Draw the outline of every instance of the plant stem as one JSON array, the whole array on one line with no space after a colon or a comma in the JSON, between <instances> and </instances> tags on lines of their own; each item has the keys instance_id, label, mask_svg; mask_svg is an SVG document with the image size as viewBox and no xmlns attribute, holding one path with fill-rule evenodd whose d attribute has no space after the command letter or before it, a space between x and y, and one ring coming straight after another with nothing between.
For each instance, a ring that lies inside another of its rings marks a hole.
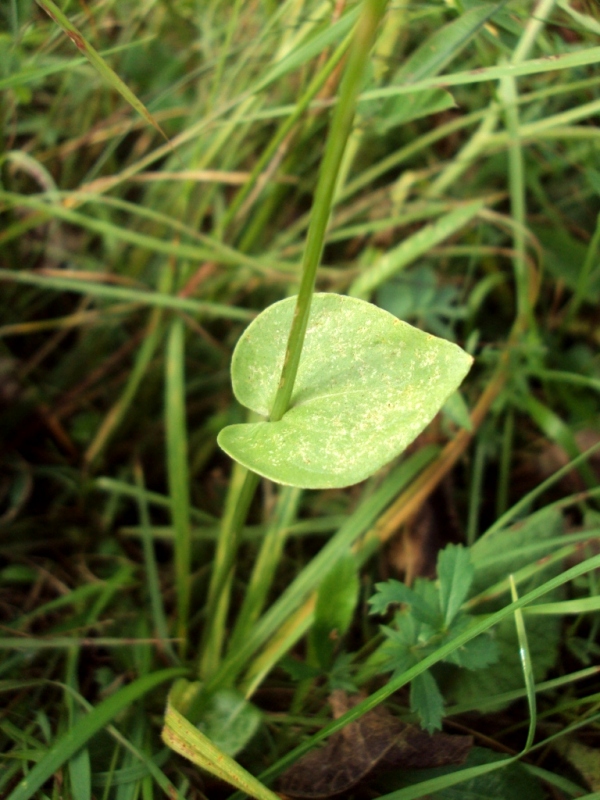
<instances>
[{"instance_id":1,"label":"plant stem","mask_svg":"<svg viewBox=\"0 0 600 800\"><path fill-rule=\"evenodd\" d=\"M273 518L261 546L234 629L229 639L228 652L234 652L240 643L246 639L259 616L267 599L288 533L289 526L295 518L302 491L295 487L285 486L281 488Z\"/></svg>"},{"instance_id":2,"label":"plant stem","mask_svg":"<svg viewBox=\"0 0 600 800\"><path fill-rule=\"evenodd\" d=\"M180 640L179 649L180 656L184 657L187 644L188 620L191 597L191 540L187 428L185 412L185 376L184 371L185 351L185 326L182 318L175 318L171 324L167 344L165 390L165 421L167 452L167 463L171 504L171 513L175 534L175 569L177 588L177 635Z\"/></svg>"},{"instance_id":3,"label":"plant stem","mask_svg":"<svg viewBox=\"0 0 600 800\"><path fill-rule=\"evenodd\" d=\"M206 622L201 650L200 675L205 679L212 677L219 667L230 597L230 589L234 563L239 543L239 536L260 479L257 474L238 464L234 465L212 571L207 603Z\"/></svg>"},{"instance_id":4,"label":"plant stem","mask_svg":"<svg viewBox=\"0 0 600 800\"><path fill-rule=\"evenodd\" d=\"M385 9L386 0L366 0L357 23L340 91L340 97L334 113L319 178L304 257L302 275L294 319L290 333L282 375L271 415L272 420L280 420L288 407L296 375L307 325L317 269L320 259L337 176L354 117L355 107L363 73L379 22ZM206 625L201 650L200 674L206 680L215 674L219 666L229 603L232 570L240 532L259 480L258 475L236 466L219 538L209 590Z\"/></svg>"},{"instance_id":5,"label":"plant stem","mask_svg":"<svg viewBox=\"0 0 600 800\"><path fill-rule=\"evenodd\" d=\"M356 101L360 88L364 71L379 23L385 10L386 0L365 0L361 15L357 23L354 36L340 89L340 94L331 125L319 177L307 238L303 261L302 276L279 385L270 416L272 421L279 421L288 409L299 364L308 322L317 269L323 249L326 229L329 221L335 187L345 148L350 134L355 112Z\"/></svg>"}]
</instances>

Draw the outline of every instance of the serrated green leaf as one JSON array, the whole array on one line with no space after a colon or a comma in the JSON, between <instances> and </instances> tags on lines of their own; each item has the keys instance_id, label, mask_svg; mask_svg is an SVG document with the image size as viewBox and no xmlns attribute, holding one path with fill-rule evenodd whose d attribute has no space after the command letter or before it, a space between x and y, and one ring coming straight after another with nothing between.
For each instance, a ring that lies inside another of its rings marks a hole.
<instances>
[{"instance_id":1,"label":"serrated green leaf","mask_svg":"<svg viewBox=\"0 0 600 800\"><path fill-rule=\"evenodd\" d=\"M428 335L359 299L332 294L316 294L313 301L305 342L289 410L280 421L227 426L219 435L218 443L229 455L248 468L275 481L305 488L343 487L364 480L404 450L424 428L468 372L473 359L453 343ZM247 328L238 343L232 361L233 391L241 404L265 416L270 412L278 385L296 298L288 298L269 307Z\"/></svg>"},{"instance_id":2,"label":"serrated green leaf","mask_svg":"<svg viewBox=\"0 0 600 800\"><path fill-rule=\"evenodd\" d=\"M348 693L357 694L359 691L355 678L356 669L354 667L354 655L350 653L341 653L335 660L328 674L328 683L330 691L340 690Z\"/></svg>"},{"instance_id":3,"label":"serrated green leaf","mask_svg":"<svg viewBox=\"0 0 600 800\"><path fill-rule=\"evenodd\" d=\"M422 727L430 733L441 728L444 709L444 701L436 681L430 671L426 670L411 681L410 700L411 710L419 715Z\"/></svg>"},{"instance_id":4,"label":"serrated green leaf","mask_svg":"<svg viewBox=\"0 0 600 800\"><path fill-rule=\"evenodd\" d=\"M441 614L441 610L439 588L434 581L420 576L415 578L412 588L415 594L429 607L435 611L435 618L425 621L436 629L440 629L443 623L443 618Z\"/></svg>"},{"instance_id":5,"label":"serrated green leaf","mask_svg":"<svg viewBox=\"0 0 600 800\"><path fill-rule=\"evenodd\" d=\"M394 629L387 626L379 626L386 637L386 641L382 644L372 659L378 663L378 671L382 673L391 672L395 675L402 673L417 663L417 659L413 652L412 647L416 644L419 625L410 615L406 620L408 624L399 630Z\"/></svg>"},{"instance_id":6,"label":"serrated green leaf","mask_svg":"<svg viewBox=\"0 0 600 800\"><path fill-rule=\"evenodd\" d=\"M553 507L538 511L509 529L499 529L477 541L470 550L475 573L470 595L477 595L529 564L537 561L554 548L551 540L564 534L564 522L561 512ZM467 673L450 670L445 677L448 682L447 689L455 702L476 705L480 699L521 688L523 684L523 674L519 653L520 647L513 620L507 619L494 628L493 635L497 646L498 660L489 666ZM535 680L540 682L557 661L560 638L561 619L545 616L531 616L527 621L527 634ZM520 592L528 591L562 571L561 563L555 561L547 564L532 574L528 581L520 584ZM486 602L486 611L498 608L505 602L502 596ZM544 597L546 601L559 600L562 596L562 590L557 590Z\"/></svg>"},{"instance_id":7,"label":"serrated green leaf","mask_svg":"<svg viewBox=\"0 0 600 800\"><path fill-rule=\"evenodd\" d=\"M261 714L259 710L245 699L243 695L233 690L223 689L211 696L198 727L211 741L215 746L230 756L234 756L243 749L257 731L261 721Z\"/></svg>"},{"instance_id":8,"label":"serrated green leaf","mask_svg":"<svg viewBox=\"0 0 600 800\"><path fill-rule=\"evenodd\" d=\"M376 594L368 600L371 614L384 614L390 604L405 604L410 606L412 615L418 620L434 627L440 623L439 615L435 608L416 592L397 580L392 579L386 582L375 584Z\"/></svg>"},{"instance_id":9,"label":"serrated green leaf","mask_svg":"<svg viewBox=\"0 0 600 800\"><path fill-rule=\"evenodd\" d=\"M353 554L349 553L338 561L332 570L328 573L319 587L315 609L315 620L309 638L311 651L315 653L322 668L327 669L330 665L337 639L346 632L351 622L358 599L359 583L356 561Z\"/></svg>"},{"instance_id":10,"label":"serrated green leaf","mask_svg":"<svg viewBox=\"0 0 600 800\"><path fill-rule=\"evenodd\" d=\"M467 310L461 306L461 294L456 286L441 284L439 272L427 263L419 263L380 286L376 293L377 305L393 314L399 318L408 322L418 321L419 326L439 336L452 340L453 336L450 323L454 320L463 318Z\"/></svg>"},{"instance_id":11,"label":"serrated green leaf","mask_svg":"<svg viewBox=\"0 0 600 800\"><path fill-rule=\"evenodd\" d=\"M467 596L474 577L474 569L472 565L469 550L459 545L450 544L438 554L437 570L440 587L440 598L442 611L446 626L451 624Z\"/></svg>"}]
</instances>

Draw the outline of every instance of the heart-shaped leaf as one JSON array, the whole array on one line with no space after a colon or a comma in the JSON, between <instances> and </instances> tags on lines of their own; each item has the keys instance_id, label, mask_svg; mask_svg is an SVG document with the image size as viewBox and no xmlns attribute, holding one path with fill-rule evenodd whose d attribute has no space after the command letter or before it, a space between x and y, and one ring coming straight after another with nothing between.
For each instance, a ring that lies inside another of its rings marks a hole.
<instances>
[{"instance_id":1,"label":"heart-shaped leaf","mask_svg":"<svg viewBox=\"0 0 600 800\"><path fill-rule=\"evenodd\" d=\"M314 294L307 331L290 407L281 420L227 426L217 437L221 448L244 466L276 482L307 488L330 488L350 485L365 479L405 449L428 424L451 393L460 385L473 359L454 344L425 333L363 300L330 293ZM266 417L274 403L296 300L290 297L267 308L249 325L236 346L231 367L234 393L241 404Z\"/></svg>"}]
</instances>

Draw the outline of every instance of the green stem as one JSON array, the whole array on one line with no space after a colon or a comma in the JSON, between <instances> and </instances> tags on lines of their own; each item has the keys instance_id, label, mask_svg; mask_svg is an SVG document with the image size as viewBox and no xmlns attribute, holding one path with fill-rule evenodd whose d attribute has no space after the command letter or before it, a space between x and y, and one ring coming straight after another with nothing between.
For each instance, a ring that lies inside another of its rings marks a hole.
<instances>
[{"instance_id":1,"label":"green stem","mask_svg":"<svg viewBox=\"0 0 600 800\"><path fill-rule=\"evenodd\" d=\"M187 644L188 622L191 598L191 543L188 448L185 402L185 325L182 319L178 317L172 321L167 342L165 388L165 419L168 479L171 502L171 515L175 532L175 569L177 589L177 635L180 640L179 655L184 658Z\"/></svg>"},{"instance_id":2,"label":"green stem","mask_svg":"<svg viewBox=\"0 0 600 800\"><path fill-rule=\"evenodd\" d=\"M334 113L319 177L307 240L299 293L279 386L271 414L271 420L278 421L288 408L299 362L308 321L316 274L322 251L337 177L345 148L351 129L361 80L380 20L385 9L386 0L366 0L357 24L341 86L339 100ZM219 667L229 602L232 572L240 532L259 480L258 475L236 466L220 534L208 596L206 625L203 639L200 672L205 680L214 676Z\"/></svg>"},{"instance_id":3,"label":"green stem","mask_svg":"<svg viewBox=\"0 0 600 800\"><path fill-rule=\"evenodd\" d=\"M323 249L326 229L328 225L337 178L354 117L357 97L361 86L362 78L379 23L385 10L386 0L366 0L357 24L341 86L339 99L333 117L318 181L303 260L302 276L279 385L270 416L272 421L279 421L288 409L297 372L308 322L317 269Z\"/></svg>"},{"instance_id":4,"label":"green stem","mask_svg":"<svg viewBox=\"0 0 600 800\"><path fill-rule=\"evenodd\" d=\"M205 679L214 675L219 666L229 605L233 566L239 543L239 536L260 479L258 475L235 463L232 476L212 571L207 603L206 622L201 650L200 674Z\"/></svg>"},{"instance_id":5,"label":"green stem","mask_svg":"<svg viewBox=\"0 0 600 800\"><path fill-rule=\"evenodd\" d=\"M302 490L295 487L285 486L281 490L270 526L263 540L246 592L242 606L228 644L228 652L235 652L239 644L243 642L262 611L272 583L288 533L289 527L296 515Z\"/></svg>"}]
</instances>

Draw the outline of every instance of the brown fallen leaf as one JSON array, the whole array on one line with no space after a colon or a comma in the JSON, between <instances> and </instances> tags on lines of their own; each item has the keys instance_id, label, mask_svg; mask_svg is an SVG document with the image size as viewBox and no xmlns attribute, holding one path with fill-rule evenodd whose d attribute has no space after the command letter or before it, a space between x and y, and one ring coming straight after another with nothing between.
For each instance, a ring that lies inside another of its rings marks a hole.
<instances>
[{"instance_id":1,"label":"brown fallen leaf","mask_svg":"<svg viewBox=\"0 0 600 800\"><path fill-rule=\"evenodd\" d=\"M453 736L441 733L431 735L401 721L380 705L366 714L360 719L345 726L340 732L333 734L323 748L308 753L282 775L279 784L279 792L293 798L325 798L345 792L363 780L376 768L429 768L463 763L472 745L472 736ZM334 691L330 697L329 701L336 719L363 700L362 696L348 697L343 691Z\"/></svg>"}]
</instances>

